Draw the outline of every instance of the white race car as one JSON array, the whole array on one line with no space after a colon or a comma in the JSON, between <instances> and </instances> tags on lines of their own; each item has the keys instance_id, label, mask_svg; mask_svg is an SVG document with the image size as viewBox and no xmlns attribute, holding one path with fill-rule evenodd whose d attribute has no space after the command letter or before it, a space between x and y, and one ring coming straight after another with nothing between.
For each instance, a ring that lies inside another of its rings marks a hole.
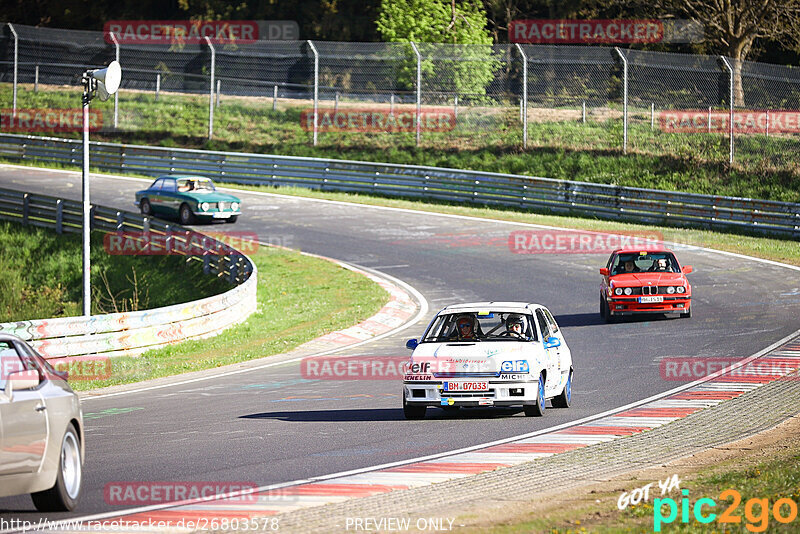
<instances>
[{"instance_id":1,"label":"white race car","mask_svg":"<svg viewBox=\"0 0 800 534\"><path fill-rule=\"evenodd\" d=\"M571 354L561 331L551 313L542 305L513 302L484 302L449 306L440 311L430 323L421 340L410 339L405 346L413 351L403 382L403 408L406 419L423 419L428 406L437 406L447 410L455 410L461 407L490 406L522 406L527 417L544 415L546 399L551 399L552 407L570 407L573 371Z\"/></svg>"}]
</instances>

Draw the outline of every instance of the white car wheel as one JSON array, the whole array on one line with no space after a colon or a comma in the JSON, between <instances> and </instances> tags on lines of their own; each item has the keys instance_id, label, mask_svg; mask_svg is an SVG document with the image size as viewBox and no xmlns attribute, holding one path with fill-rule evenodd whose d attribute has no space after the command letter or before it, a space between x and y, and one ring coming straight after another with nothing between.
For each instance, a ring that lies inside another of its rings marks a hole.
<instances>
[{"instance_id":1,"label":"white car wheel","mask_svg":"<svg viewBox=\"0 0 800 534\"><path fill-rule=\"evenodd\" d=\"M40 512L72 511L76 506L80 495L82 483L82 466L80 442L75 427L69 423L62 440L57 476L55 485L50 489L32 494L33 503Z\"/></svg>"}]
</instances>

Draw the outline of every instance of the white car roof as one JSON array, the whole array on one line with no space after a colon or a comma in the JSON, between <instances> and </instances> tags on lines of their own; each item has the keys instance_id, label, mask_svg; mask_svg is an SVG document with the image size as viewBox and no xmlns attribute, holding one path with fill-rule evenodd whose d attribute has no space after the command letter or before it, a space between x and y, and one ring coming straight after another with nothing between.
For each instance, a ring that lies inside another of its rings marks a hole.
<instances>
[{"instance_id":1,"label":"white car roof","mask_svg":"<svg viewBox=\"0 0 800 534\"><path fill-rule=\"evenodd\" d=\"M489 311L504 312L516 312L523 313L531 311L544 306L534 303L494 301L489 301L485 302L479 302L458 304L445 307L440 313L469 312Z\"/></svg>"}]
</instances>

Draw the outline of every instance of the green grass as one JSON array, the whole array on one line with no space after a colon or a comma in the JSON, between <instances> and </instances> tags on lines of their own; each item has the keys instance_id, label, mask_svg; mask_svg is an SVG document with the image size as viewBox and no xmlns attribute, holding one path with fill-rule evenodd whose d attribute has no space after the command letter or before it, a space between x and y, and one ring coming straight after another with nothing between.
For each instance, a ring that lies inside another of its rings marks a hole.
<instances>
[{"instance_id":1,"label":"green grass","mask_svg":"<svg viewBox=\"0 0 800 534\"><path fill-rule=\"evenodd\" d=\"M22 226L14 223L0 221L0 307L0 322L5 322L81 315L82 290L82 244L80 235L72 234L57 235L54 231ZM105 313L154 308L199 299L226 291L231 287L217 278L202 275L197 265L188 265L181 256L155 256L145 257L110 255L104 251L101 232L92 236L91 264L92 268L92 313Z\"/></svg>"},{"instance_id":2,"label":"green grass","mask_svg":"<svg viewBox=\"0 0 800 534\"><path fill-rule=\"evenodd\" d=\"M480 170L641 187L800 202L800 140L794 137L743 135L737 139L737 162L729 168L727 139L719 134L675 134L650 129L649 120L634 117L629 126L629 155L621 154L622 132L620 120L590 120L585 124L558 116L548 119L548 111L540 110L538 119L529 123L529 149L523 150L517 108L462 108L458 125L452 132L423 132L421 147L416 147L413 133L320 133L318 147L311 146L311 134L301 127L300 115L308 103L282 101L277 111L271 111L271 98L222 97L222 104L215 112L214 140L207 141L208 96L164 94L154 103L152 94L123 91L120 95L120 132L95 132L91 139L114 142L360 160ZM32 92L31 87L22 84L18 96L20 108L80 108L80 90L76 88ZM93 101L92 108L103 112L106 126L111 122L113 103ZM10 102L11 85L0 85L0 98ZM78 133L56 135L78 137Z\"/></svg>"},{"instance_id":3,"label":"green grass","mask_svg":"<svg viewBox=\"0 0 800 534\"><path fill-rule=\"evenodd\" d=\"M128 383L217 367L285 352L326 333L353 325L377 312L389 298L385 290L362 275L343 268L331 262L303 255L297 252L261 247L252 257L258 269L257 311L244 322L227 330L215 337L201 340L190 340L174 345L149 351L137 357L119 357L112 360L111 377L103 380L75 381L71 383L73 389L82 390Z\"/></svg>"}]
</instances>

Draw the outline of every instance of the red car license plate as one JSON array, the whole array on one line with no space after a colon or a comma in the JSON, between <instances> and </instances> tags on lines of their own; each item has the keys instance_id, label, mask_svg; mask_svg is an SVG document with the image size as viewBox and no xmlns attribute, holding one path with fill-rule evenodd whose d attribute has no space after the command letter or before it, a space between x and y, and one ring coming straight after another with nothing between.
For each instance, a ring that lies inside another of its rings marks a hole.
<instances>
[{"instance_id":1,"label":"red car license plate","mask_svg":"<svg viewBox=\"0 0 800 534\"><path fill-rule=\"evenodd\" d=\"M488 382L453 381L443 382L443 390L448 392L457 391L488 391L489 387Z\"/></svg>"},{"instance_id":2,"label":"red car license plate","mask_svg":"<svg viewBox=\"0 0 800 534\"><path fill-rule=\"evenodd\" d=\"M639 302L642 303L659 303L663 302L663 296L643 296L639 298Z\"/></svg>"}]
</instances>

